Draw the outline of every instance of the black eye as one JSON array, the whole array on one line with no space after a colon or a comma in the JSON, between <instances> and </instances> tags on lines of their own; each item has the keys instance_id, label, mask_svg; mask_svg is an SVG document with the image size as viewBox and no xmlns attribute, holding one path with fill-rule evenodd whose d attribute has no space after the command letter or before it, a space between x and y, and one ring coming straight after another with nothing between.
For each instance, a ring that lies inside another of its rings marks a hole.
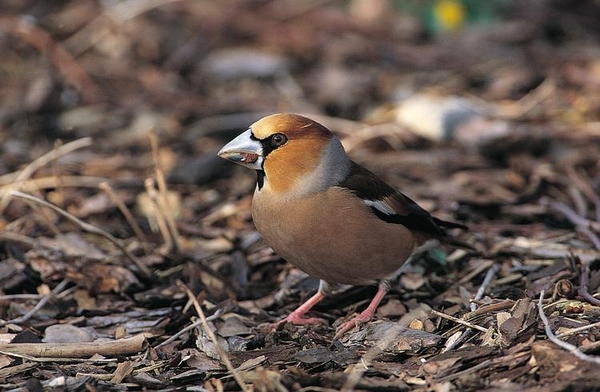
<instances>
[{"instance_id":1,"label":"black eye","mask_svg":"<svg viewBox=\"0 0 600 392\"><path fill-rule=\"evenodd\" d=\"M271 143L272 145L277 147L282 145L286 143L288 139L287 140L287 136L281 133L276 133L271 136Z\"/></svg>"}]
</instances>

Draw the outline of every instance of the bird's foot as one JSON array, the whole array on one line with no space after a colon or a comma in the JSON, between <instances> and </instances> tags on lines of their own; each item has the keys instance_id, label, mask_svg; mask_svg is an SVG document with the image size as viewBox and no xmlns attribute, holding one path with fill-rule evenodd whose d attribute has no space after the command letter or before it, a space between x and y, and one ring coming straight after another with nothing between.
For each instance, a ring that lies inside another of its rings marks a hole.
<instances>
[{"instance_id":1,"label":"bird's foot","mask_svg":"<svg viewBox=\"0 0 600 392\"><path fill-rule=\"evenodd\" d=\"M345 333L357 326L364 324L371 320L373 317L373 312L363 312L346 322L345 322L336 329L336 333L333 339L338 339L342 337Z\"/></svg>"},{"instance_id":2,"label":"bird's foot","mask_svg":"<svg viewBox=\"0 0 600 392\"><path fill-rule=\"evenodd\" d=\"M327 321L325 319L314 317L304 317L304 314L296 314L296 312L292 312L291 314L274 324L277 326L287 323L290 323L296 325L311 325L325 323L326 325Z\"/></svg>"},{"instance_id":3,"label":"bird's foot","mask_svg":"<svg viewBox=\"0 0 600 392\"><path fill-rule=\"evenodd\" d=\"M284 318L274 323L262 324L259 328L264 331L280 330L284 325L284 324L289 323L295 325L306 325L327 324L327 321L324 319L316 317L304 317L304 313L296 312L292 312L291 314Z\"/></svg>"}]
</instances>

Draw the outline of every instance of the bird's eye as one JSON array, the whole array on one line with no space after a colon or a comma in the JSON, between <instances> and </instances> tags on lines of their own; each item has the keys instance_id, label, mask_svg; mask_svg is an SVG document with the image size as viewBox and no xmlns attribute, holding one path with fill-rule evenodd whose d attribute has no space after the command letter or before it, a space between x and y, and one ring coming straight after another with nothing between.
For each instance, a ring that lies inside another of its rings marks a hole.
<instances>
[{"instance_id":1,"label":"bird's eye","mask_svg":"<svg viewBox=\"0 0 600 392\"><path fill-rule=\"evenodd\" d=\"M281 133L276 133L271 136L271 144L274 146L280 146L286 143L288 139L287 140L287 136Z\"/></svg>"}]
</instances>

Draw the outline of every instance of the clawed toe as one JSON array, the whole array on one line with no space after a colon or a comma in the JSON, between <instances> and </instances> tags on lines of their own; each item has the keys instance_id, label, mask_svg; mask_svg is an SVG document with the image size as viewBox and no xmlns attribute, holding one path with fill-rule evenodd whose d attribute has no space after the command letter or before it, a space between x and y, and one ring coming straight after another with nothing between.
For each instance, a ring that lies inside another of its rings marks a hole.
<instances>
[{"instance_id":1,"label":"clawed toe","mask_svg":"<svg viewBox=\"0 0 600 392\"><path fill-rule=\"evenodd\" d=\"M315 317L304 317L296 315L293 313L288 316L274 323L261 324L260 329L265 331L270 330L278 330L282 328L285 324L289 323L295 325L305 325L328 324L327 320L321 318Z\"/></svg>"},{"instance_id":2,"label":"clawed toe","mask_svg":"<svg viewBox=\"0 0 600 392\"><path fill-rule=\"evenodd\" d=\"M362 325L371 320L372 317L361 314L357 316L346 322L345 322L336 329L336 333L333 339L338 339L344 335L347 332L354 328L354 327Z\"/></svg>"},{"instance_id":3,"label":"clawed toe","mask_svg":"<svg viewBox=\"0 0 600 392\"><path fill-rule=\"evenodd\" d=\"M276 327L282 325L286 323L290 323L296 325L308 325L323 324L327 324L327 321L325 319L314 317L302 317L296 316L292 313L287 317L275 323Z\"/></svg>"}]
</instances>

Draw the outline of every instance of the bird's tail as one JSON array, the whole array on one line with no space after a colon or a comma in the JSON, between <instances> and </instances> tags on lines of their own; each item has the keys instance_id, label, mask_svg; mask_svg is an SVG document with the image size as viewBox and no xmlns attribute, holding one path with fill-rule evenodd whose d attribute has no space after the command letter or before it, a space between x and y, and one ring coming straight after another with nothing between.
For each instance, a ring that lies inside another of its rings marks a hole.
<instances>
[{"instance_id":1,"label":"bird's tail","mask_svg":"<svg viewBox=\"0 0 600 392\"><path fill-rule=\"evenodd\" d=\"M462 224L453 222L445 221L435 217L433 217L434 222L439 226L443 228L456 228L464 230L468 230L470 229L466 226Z\"/></svg>"},{"instance_id":2,"label":"bird's tail","mask_svg":"<svg viewBox=\"0 0 600 392\"><path fill-rule=\"evenodd\" d=\"M457 247L472 250L477 250L473 246L467 243L452 236L447 235L439 239L443 242ZM433 219L438 226L444 229L450 229L457 228L463 230L470 230L467 226L459 223L446 221L433 217Z\"/></svg>"}]
</instances>

